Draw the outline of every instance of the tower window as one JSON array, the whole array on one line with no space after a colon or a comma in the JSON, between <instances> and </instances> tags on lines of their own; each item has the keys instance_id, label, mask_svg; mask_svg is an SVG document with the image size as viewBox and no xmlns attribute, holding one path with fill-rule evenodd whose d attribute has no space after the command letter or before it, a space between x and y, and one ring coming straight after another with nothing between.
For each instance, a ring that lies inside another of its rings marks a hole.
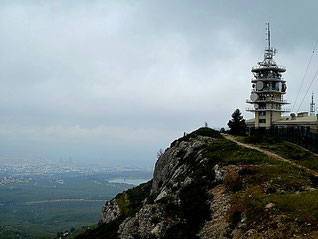
<instances>
[{"instance_id":1,"label":"tower window","mask_svg":"<svg viewBox=\"0 0 318 239\"><path fill-rule=\"evenodd\" d=\"M266 123L266 119L259 119L259 123Z\"/></svg>"},{"instance_id":2,"label":"tower window","mask_svg":"<svg viewBox=\"0 0 318 239\"><path fill-rule=\"evenodd\" d=\"M259 114L259 116L265 116L266 114L266 112L264 111L260 111Z\"/></svg>"}]
</instances>

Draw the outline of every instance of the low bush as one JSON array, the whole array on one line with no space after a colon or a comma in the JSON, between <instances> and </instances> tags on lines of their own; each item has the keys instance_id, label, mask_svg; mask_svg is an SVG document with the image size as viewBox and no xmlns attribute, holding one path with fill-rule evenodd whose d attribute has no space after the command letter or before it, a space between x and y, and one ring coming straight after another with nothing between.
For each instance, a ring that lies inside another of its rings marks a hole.
<instances>
[{"instance_id":1,"label":"low bush","mask_svg":"<svg viewBox=\"0 0 318 239\"><path fill-rule=\"evenodd\" d=\"M105 223L101 224L99 224L96 228L87 230L81 234L75 237L74 239L105 239L103 238L112 239L118 239L118 234L117 232L119 228L119 225L123 222L124 218L125 217L120 217L106 224Z\"/></svg>"},{"instance_id":2,"label":"low bush","mask_svg":"<svg viewBox=\"0 0 318 239\"><path fill-rule=\"evenodd\" d=\"M233 192L236 192L242 189L243 187L243 181L242 177L237 174L234 172L228 172L225 178L224 177L224 182L227 187Z\"/></svg>"},{"instance_id":3,"label":"low bush","mask_svg":"<svg viewBox=\"0 0 318 239\"><path fill-rule=\"evenodd\" d=\"M243 165L241 169L239 170L238 174L241 176L249 175L253 175L254 174L254 170L251 166L247 165Z\"/></svg>"},{"instance_id":4,"label":"low bush","mask_svg":"<svg viewBox=\"0 0 318 239\"><path fill-rule=\"evenodd\" d=\"M150 192L152 184L152 180L149 181L149 182L141 184L139 186L129 189L126 191L117 195L115 199L122 213L126 216L132 216L141 208L143 200L147 198L150 194Z\"/></svg>"},{"instance_id":5,"label":"low bush","mask_svg":"<svg viewBox=\"0 0 318 239\"><path fill-rule=\"evenodd\" d=\"M230 216L231 227L234 228L235 228L240 221L241 221L243 209L236 205L232 208Z\"/></svg>"},{"instance_id":6,"label":"low bush","mask_svg":"<svg viewBox=\"0 0 318 239\"><path fill-rule=\"evenodd\" d=\"M243 141L246 143L255 144L263 143L268 144L275 144L281 142L281 140L276 137L268 137L262 134L255 134L257 135L248 136L244 137Z\"/></svg>"},{"instance_id":7,"label":"low bush","mask_svg":"<svg viewBox=\"0 0 318 239\"><path fill-rule=\"evenodd\" d=\"M182 142L183 141L188 141L192 138L194 138L198 136L205 136L209 137L218 138L222 137L220 133L220 132L210 128L206 127L202 127L180 138L179 139L172 142L170 147L173 147L175 145L176 141Z\"/></svg>"}]
</instances>

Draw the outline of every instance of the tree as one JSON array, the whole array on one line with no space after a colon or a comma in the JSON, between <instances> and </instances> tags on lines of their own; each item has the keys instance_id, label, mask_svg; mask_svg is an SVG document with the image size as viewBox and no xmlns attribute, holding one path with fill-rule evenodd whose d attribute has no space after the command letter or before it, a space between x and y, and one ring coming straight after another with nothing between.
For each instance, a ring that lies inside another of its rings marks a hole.
<instances>
[{"instance_id":1,"label":"tree","mask_svg":"<svg viewBox=\"0 0 318 239\"><path fill-rule=\"evenodd\" d=\"M232 119L228 121L228 126L230 129L230 133L234 135L245 135L246 131L246 124L244 119L243 118L239 109L237 109L233 112L232 117Z\"/></svg>"},{"instance_id":2,"label":"tree","mask_svg":"<svg viewBox=\"0 0 318 239\"><path fill-rule=\"evenodd\" d=\"M160 156L164 154L164 151L161 147L157 153L157 158L161 157Z\"/></svg>"}]
</instances>

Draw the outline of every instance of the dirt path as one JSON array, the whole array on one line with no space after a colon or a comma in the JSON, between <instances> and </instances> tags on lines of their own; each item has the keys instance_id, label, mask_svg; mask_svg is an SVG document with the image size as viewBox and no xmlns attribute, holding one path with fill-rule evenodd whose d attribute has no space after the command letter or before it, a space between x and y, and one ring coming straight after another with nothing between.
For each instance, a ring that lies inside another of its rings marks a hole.
<instances>
[{"instance_id":1,"label":"dirt path","mask_svg":"<svg viewBox=\"0 0 318 239\"><path fill-rule=\"evenodd\" d=\"M298 164L292 161L282 157L274 153L264 149L258 147L253 145L243 143L238 141L234 136L226 134L222 134L223 137L233 142L234 142L243 147L256 150L263 153L267 155L273 159L284 162L288 163L296 167L303 169L309 173L317 177L318 177L318 172L317 172L306 167Z\"/></svg>"}]
</instances>

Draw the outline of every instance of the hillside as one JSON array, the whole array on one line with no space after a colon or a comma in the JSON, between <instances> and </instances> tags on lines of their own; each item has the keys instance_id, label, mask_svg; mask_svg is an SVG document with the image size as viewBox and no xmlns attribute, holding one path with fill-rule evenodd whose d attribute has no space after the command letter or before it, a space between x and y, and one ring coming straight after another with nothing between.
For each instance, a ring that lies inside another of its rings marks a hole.
<instances>
[{"instance_id":1,"label":"hillside","mask_svg":"<svg viewBox=\"0 0 318 239\"><path fill-rule=\"evenodd\" d=\"M318 179L309 172L286 161L281 161L256 150L246 148L226 139L218 132L208 128L201 128L183 137L174 141L168 149L161 155L156 163L153 180L117 195L113 200L107 202L103 207L103 222L93 229L88 230L75 238L119 238L123 239L144 238L150 239L193 238L290 238L294 237L303 238L318 238L317 222L318 218ZM304 152L304 161L308 166L307 157L318 163L318 157L308 152ZM302 150L293 145L284 144L284 156L288 151ZM264 143L265 148L282 142L268 142L257 142L260 146ZM251 137L239 140L252 142Z\"/></svg>"}]
</instances>

